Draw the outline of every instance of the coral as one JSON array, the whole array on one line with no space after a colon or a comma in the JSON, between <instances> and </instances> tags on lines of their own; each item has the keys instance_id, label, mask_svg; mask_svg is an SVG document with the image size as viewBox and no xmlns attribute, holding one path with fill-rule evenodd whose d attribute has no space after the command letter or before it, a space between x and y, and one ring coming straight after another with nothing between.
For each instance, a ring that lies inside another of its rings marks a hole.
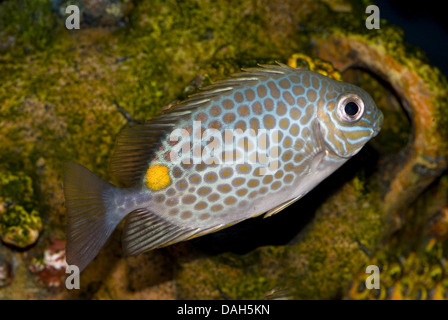
<instances>
[{"instance_id":1,"label":"coral","mask_svg":"<svg viewBox=\"0 0 448 320\"><path fill-rule=\"evenodd\" d=\"M59 290L65 288L66 269L68 265L65 260L65 241L55 238L49 240L45 248L42 256L38 258L32 258L29 267L30 271L37 276L37 281L40 285L53 290Z\"/></svg>"}]
</instances>

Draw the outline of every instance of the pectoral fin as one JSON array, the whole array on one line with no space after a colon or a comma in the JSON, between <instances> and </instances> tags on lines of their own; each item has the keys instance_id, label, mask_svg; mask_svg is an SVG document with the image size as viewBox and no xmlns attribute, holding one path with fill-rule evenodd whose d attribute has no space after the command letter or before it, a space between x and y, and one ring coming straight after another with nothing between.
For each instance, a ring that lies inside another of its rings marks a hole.
<instances>
[{"instance_id":1,"label":"pectoral fin","mask_svg":"<svg viewBox=\"0 0 448 320\"><path fill-rule=\"evenodd\" d=\"M284 209L295 202L300 199L303 195L301 195L297 197L289 200L270 210L265 214L263 218L266 218L271 216L275 214Z\"/></svg>"}]
</instances>

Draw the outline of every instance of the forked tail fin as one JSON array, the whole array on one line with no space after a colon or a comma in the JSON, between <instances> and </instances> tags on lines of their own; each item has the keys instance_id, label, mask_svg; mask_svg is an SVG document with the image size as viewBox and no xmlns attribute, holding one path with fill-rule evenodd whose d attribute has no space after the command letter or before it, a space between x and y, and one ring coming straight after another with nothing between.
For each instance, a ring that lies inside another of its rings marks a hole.
<instances>
[{"instance_id":1,"label":"forked tail fin","mask_svg":"<svg viewBox=\"0 0 448 320\"><path fill-rule=\"evenodd\" d=\"M67 211L66 260L69 265L76 265L81 271L95 258L106 241L124 216L117 213L114 207L107 204L113 199L114 191L118 188L98 177L84 167L73 162L66 163L64 174L64 184L65 204Z\"/></svg>"}]
</instances>

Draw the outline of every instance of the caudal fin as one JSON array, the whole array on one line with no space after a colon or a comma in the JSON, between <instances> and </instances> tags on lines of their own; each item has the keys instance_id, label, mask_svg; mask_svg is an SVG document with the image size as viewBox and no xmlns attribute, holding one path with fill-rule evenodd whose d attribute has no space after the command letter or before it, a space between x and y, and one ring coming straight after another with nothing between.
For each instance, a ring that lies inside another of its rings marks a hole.
<instances>
[{"instance_id":1,"label":"caudal fin","mask_svg":"<svg viewBox=\"0 0 448 320\"><path fill-rule=\"evenodd\" d=\"M96 176L86 168L73 162L66 163L64 175L64 184L65 204L67 211L67 227L66 250L66 257L68 265L76 265L81 271L96 257L102 247L121 220L123 216L118 215L113 208L109 208L105 202L112 198L113 192L116 187Z\"/></svg>"}]
</instances>

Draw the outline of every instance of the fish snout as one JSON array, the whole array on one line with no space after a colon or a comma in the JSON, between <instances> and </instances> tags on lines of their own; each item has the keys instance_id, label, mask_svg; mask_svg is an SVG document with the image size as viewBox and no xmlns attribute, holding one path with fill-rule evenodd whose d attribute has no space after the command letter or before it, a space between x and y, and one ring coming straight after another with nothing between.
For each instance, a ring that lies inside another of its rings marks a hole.
<instances>
[{"instance_id":1,"label":"fish snout","mask_svg":"<svg viewBox=\"0 0 448 320\"><path fill-rule=\"evenodd\" d=\"M380 131L384 121L384 116L382 112L378 108L379 115L376 121L374 122L373 131L372 137L373 137L377 136Z\"/></svg>"}]
</instances>

